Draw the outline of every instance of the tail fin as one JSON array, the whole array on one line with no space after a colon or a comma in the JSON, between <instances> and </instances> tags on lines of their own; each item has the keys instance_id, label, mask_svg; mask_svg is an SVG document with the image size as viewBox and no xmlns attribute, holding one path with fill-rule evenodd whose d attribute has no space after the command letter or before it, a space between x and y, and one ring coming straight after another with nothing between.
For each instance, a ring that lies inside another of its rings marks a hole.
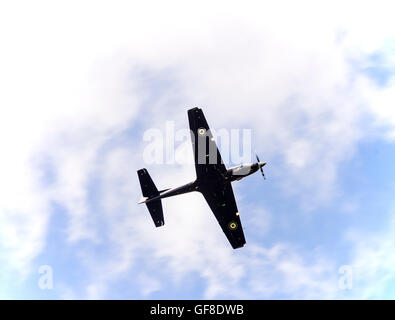
<instances>
[{"instance_id":1,"label":"tail fin","mask_svg":"<svg viewBox=\"0 0 395 320\"><path fill-rule=\"evenodd\" d=\"M159 195L159 192L153 181L150 176L147 170L145 168L137 171L143 195L143 199L138 203L145 203L145 200ZM160 199L146 203L148 209L156 227L160 227L160 226L164 225L164 220L162 204Z\"/></svg>"}]
</instances>

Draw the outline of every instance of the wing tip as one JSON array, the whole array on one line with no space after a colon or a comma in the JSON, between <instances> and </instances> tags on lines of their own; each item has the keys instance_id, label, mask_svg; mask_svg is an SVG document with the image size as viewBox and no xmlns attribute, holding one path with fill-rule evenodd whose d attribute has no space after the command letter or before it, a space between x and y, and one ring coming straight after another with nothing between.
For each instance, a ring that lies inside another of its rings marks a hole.
<instances>
[{"instance_id":1,"label":"wing tip","mask_svg":"<svg viewBox=\"0 0 395 320\"><path fill-rule=\"evenodd\" d=\"M202 112L202 109L198 107L193 107L195 108L192 108L187 111L188 113L188 115L193 115L191 114Z\"/></svg>"},{"instance_id":2,"label":"wing tip","mask_svg":"<svg viewBox=\"0 0 395 320\"><path fill-rule=\"evenodd\" d=\"M242 248L245 246L246 242L243 242L245 243L234 245L232 243L232 246L234 250Z\"/></svg>"},{"instance_id":3,"label":"wing tip","mask_svg":"<svg viewBox=\"0 0 395 320\"><path fill-rule=\"evenodd\" d=\"M154 223L156 228L163 226L164 226L165 222L164 224L164 220L158 220L154 221Z\"/></svg>"}]
</instances>

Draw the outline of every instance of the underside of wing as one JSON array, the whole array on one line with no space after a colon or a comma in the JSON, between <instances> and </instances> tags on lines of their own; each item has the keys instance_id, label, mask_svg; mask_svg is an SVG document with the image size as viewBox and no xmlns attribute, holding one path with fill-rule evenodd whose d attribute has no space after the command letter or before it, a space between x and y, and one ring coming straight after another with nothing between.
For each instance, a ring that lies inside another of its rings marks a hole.
<instances>
[{"instance_id":1,"label":"underside of wing","mask_svg":"<svg viewBox=\"0 0 395 320\"><path fill-rule=\"evenodd\" d=\"M240 218L231 185L229 182L221 183L210 183L201 188L201 191L211 209L219 223L223 231L234 249L242 247L246 243Z\"/></svg>"},{"instance_id":2,"label":"underside of wing","mask_svg":"<svg viewBox=\"0 0 395 320\"><path fill-rule=\"evenodd\" d=\"M201 108L194 108L189 110L188 111L188 115L191 134L197 178L202 180L213 179L217 176L222 175L226 173L226 168L223 162L215 141Z\"/></svg>"}]
</instances>

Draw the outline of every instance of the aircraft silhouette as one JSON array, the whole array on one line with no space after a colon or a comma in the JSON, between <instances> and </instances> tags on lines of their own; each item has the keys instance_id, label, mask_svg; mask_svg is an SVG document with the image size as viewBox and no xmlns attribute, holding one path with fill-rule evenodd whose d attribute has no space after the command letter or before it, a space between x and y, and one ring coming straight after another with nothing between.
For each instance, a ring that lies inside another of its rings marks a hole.
<instances>
[{"instance_id":1,"label":"aircraft silhouette","mask_svg":"<svg viewBox=\"0 0 395 320\"><path fill-rule=\"evenodd\" d=\"M227 238L234 249L243 247L246 243L241 223L239 214L232 189L231 182L237 181L260 170L265 179L264 173L262 168L267 162L261 162L256 155L257 162L245 164L227 169L223 163L221 156L211 133L203 112L199 107L188 110L188 115L195 161L196 176L196 180L182 186L158 191L146 168L137 171L142 191L143 197L139 203L145 203L147 206L156 227L164 226L164 220L161 199L194 191L201 192L208 204L214 214Z\"/></svg>"}]
</instances>

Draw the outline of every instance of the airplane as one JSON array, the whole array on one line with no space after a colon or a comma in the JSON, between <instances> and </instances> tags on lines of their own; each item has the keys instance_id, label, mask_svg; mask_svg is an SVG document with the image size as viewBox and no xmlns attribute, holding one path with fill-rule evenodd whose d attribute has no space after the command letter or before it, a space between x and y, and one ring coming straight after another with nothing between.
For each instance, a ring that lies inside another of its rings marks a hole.
<instances>
[{"instance_id":1,"label":"airplane","mask_svg":"<svg viewBox=\"0 0 395 320\"><path fill-rule=\"evenodd\" d=\"M202 109L196 107L188 110L188 116L195 161L196 176L196 180L176 188L170 188L162 190L158 190L148 172L145 168L138 170L137 172L143 196L139 203L145 203L156 227L164 226L164 219L161 199L195 191L200 192L204 197L231 245L235 249L243 247L246 243L244 234L231 183L239 180L260 170L264 179L265 177L262 167L266 165L266 162L261 162L256 154L257 162L244 164L227 169L223 163L221 156L204 115Z\"/></svg>"}]
</instances>

